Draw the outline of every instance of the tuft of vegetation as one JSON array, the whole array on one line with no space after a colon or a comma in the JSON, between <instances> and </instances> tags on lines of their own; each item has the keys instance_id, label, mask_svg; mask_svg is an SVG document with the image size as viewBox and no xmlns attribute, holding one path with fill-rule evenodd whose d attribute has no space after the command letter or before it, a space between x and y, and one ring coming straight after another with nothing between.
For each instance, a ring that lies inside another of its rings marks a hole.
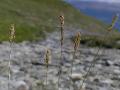
<instances>
[{"instance_id":1,"label":"tuft of vegetation","mask_svg":"<svg viewBox=\"0 0 120 90\"><path fill-rule=\"evenodd\" d=\"M110 35L106 36L108 37L104 36L100 36L92 35L82 35L81 38L81 44L92 47L99 47L101 44L101 47L108 48L115 48L120 49L120 45L119 40L120 42L120 37L118 35L114 34ZM74 35L72 38L71 36L71 40L73 41L75 37Z\"/></svg>"}]
</instances>

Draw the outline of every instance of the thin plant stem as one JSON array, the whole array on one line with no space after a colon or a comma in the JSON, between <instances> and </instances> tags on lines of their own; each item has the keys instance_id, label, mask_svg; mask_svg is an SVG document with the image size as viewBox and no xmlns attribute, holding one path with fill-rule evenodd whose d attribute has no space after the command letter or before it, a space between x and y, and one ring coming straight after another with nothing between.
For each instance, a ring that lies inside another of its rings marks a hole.
<instances>
[{"instance_id":1,"label":"thin plant stem","mask_svg":"<svg viewBox=\"0 0 120 90\"><path fill-rule=\"evenodd\" d=\"M80 46L81 37L81 33L80 32L76 33L76 34L73 40L74 47L73 56L72 62L71 65L71 69L70 67L71 71L70 75L72 76L73 70L73 65L76 55L77 51ZM68 89L70 90L70 88Z\"/></svg>"},{"instance_id":2,"label":"thin plant stem","mask_svg":"<svg viewBox=\"0 0 120 90\"><path fill-rule=\"evenodd\" d=\"M61 45L61 53L60 60L61 60L59 64L59 68L58 77L58 90L60 86L60 81L62 70L61 69L63 57L62 52L62 43Z\"/></svg>"},{"instance_id":3,"label":"thin plant stem","mask_svg":"<svg viewBox=\"0 0 120 90\"><path fill-rule=\"evenodd\" d=\"M8 66L9 68L8 73L9 71L8 80L8 90L10 89L10 85L11 77L11 65L12 53L12 48L15 37L15 33L14 24L11 24L10 29L10 33L8 34L10 34L9 38L10 46L10 50L9 59Z\"/></svg>"},{"instance_id":4,"label":"thin plant stem","mask_svg":"<svg viewBox=\"0 0 120 90\"><path fill-rule=\"evenodd\" d=\"M73 58L71 66L71 76L72 74L73 70L72 72L73 64L74 60L76 55L74 54L76 54L78 49L80 46L81 37L81 33L79 32L77 32L76 35L73 40L74 47Z\"/></svg>"},{"instance_id":5,"label":"thin plant stem","mask_svg":"<svg viewBox=\"0 0 120 90\"><path fill-rule=\"evenodd\" d=\"M48 67L47 65L46 72L46 84L47 86L48 74Z\"/></svg>"},{"instance_id":6,"label":"thin plant stem","mask_svg":"<svg viewBox=\"0 0 120 90\"><path fill-rule=\"evenodd\" d=\"M8 78L8 90L10 90L10 86L11 76L11 62L12 50L12 42L10 42L10 49L9 60L8 65L9 69L8 72L9 72L8 75L9 73Z\"/></svg>"},{"instance_id":7,"label":"thin plant stem","mask_svg":"<svg viewBox=\"0 0 120 90\"><path fill-rule=\"evenodd\" d=\"M59 65L58 76L58 90L59 90L60 84L60 80L62 71L61 66L62 68L63 55L63 47L64 33L64 16L62 15L59 16L60 24L61 26L60 27L61 35L60 33L61 39L60 38L61 48L61 53Z\"/></svg>"},{"instance_id":8,"label":"thin plant stem","mask_svg":"<svg viewBox=\"0 0 120 90\"><path fill-rule=\"evenodd\" d=\"M46 73L45 80L47 86L48 76L48 65L51 59L51 52L48 48L45 55L45 59L46 69Z\"/></svg>"},{"instance_id":9,"label":"thin plant stem","mask_svg":"<svg viewBox=\"0 0 120 90\"><path fill-rule=\"evenodd\" d=\"M97 52L92 62L91 63L91 64L85 76L84 77L84 78L80 87L80 90L82 90L82 88L89 74L89 72L91 72L93 66L95 66L96 60L97 56L98 57L100 50L100 48L98 48Z\"/></svg>"},{"instance_id":10,"label":"thin plant stem","mask_svg":"<svg viewBox=\"0 0 120 90\"><path fill-rule=\"evenodd\" d=\"M98 48L98 49L94 58L93 59L93 60L90 65L90 66L87 71L85 76L84 77L83 81L82 82L79 90L82 90L82 88L86 80L89 75L90 71L91 73L92 68L94 68L97 61L97 57L100 56L99 53L102 46L101 44ZM109 32L105 35L109 37L108 35L109 35L113 28L115 24L118 19L118 15L114 16L112 20L112 24L108 27L107 32ZM101 55L103 53L105 49L104 48L101 52ZM106 38L103 40L106 41L108 39Z\"/></svg>"},{"instance_id":11,"label":"thin plant stem","mask_svg":"<svg viewBox=\"0 0 120 90\"><path fill-rule=\"evenodd\" d=\"M76 54L75 50L73 53L73 57L71 67L71 76L73 72L73 64L75 57L75 52Z\"/></svg>"},{"instance_id":12,"label":"thin plant stem","mask_svg":"<svg viewBox=\"0 0 120 90\"><path fill-rule=\"evenodd\" d=\"M70 73L72 77L73 69L73 64L75 57L75 50L73 53L73 57L71 65L70 72ZM69 90L71 90L71 87L69 87ZM71 83L72 83L72 82L71 81Z\"/></svg>"}]
</instances>

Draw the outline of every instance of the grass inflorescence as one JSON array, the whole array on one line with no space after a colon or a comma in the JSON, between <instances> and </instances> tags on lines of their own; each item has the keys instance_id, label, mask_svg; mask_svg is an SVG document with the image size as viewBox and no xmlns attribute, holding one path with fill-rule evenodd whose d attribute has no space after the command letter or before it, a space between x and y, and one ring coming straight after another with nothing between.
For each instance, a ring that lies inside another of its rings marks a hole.
<instances>
[{"instance_id":1,"label":"grass inflorescence","mask_svg":"<svg viewBox=\"0 0 120 90\"><path fill-rule=\"evenodd\" d=\"M11 77L11 63L12 53L12 49L15 37L15 28L14 24L11 24L9 30L9 38L10 46L10 50L9 61L8 68L9 66L9 70L8 81L9 79L8 86L8 90L10 89L10 84L9 86L11 79L12 75Z\"/></svg>"},{"instance_id":2,"label":"grass inflorescence","mask_svg":"<svg viewBox=\"0 0 120 90\"><path fill-rule=\"evenodd\" d=\"M74 50L73 54L73 58L71 66L71 74L72 76L72 72L73 64L76 54L80 47L81 37L81 33L80 32L76 33L76 34L73 40L73 43L74 47L73 45Z\"/></svg>"},{"instance_id":3,"label":"grass inflorescence","mask_svg":"<svg viewBox=\"0 0 120 90\"><path fill-rule=\"evenodd\" d=\"M50 49L47 49L45 54L45 58L46 70L46 78L45 82L46 80L46 84L47 86L47 82L48 72L48 65L50 64L51 58L51 53Z\"/></svg>"},{"instance_id":4,"label":"grass inflorescence","mask_svg":"<svg viewBox=\"0 0 120 90\"><path fill-rule=\"evenodd\" d=\"M59 17L60 25L60 34L61 32L60 37L61 37L60 41L61 47L60 46L61 50L61 53L59 65L58 76L58 88L60 88L60 84L61 72L62 72L61 68L63 64L62 61L63 63L63 49L64 35L64 15L62 13Z\"/></svg>"}]
</instances>

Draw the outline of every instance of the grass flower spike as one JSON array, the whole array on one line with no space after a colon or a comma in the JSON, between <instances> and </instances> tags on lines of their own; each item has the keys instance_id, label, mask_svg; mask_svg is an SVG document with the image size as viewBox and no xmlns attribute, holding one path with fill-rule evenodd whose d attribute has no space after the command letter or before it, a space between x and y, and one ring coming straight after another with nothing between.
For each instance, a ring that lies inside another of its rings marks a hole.
<instances>
[{"instance_id":1,"label":"grass flower spike","mask_svg":"<svg viewBox=\"0 0 120 90\"><path fill-rule=\"evenodd\" d=\"M45 55L45 62L47 69L48 67L48 65L51 59L51 52L48 48Z\"/></svg>"},{"instance_id":2,"label":"grass flower spike","mask_svg":"<svg viewBox=\"0 0 120 90\"><path fill-rule=\"evenodd\" d=\"M62 15L59 16L60 23L61 27L60 25L61 31L61 47L63 45L64 35L64 16Z\"/></svg>"},{"instance_id":3,"label":"grass flower spike","mask_svg":"<svg viewBox=\"0 0 120 90\"><path fill-rule=\"evenodd\" d=\"M74 51L75 53L78 49L80 45L81 37L81 33L79 31L74 38L73 42L74 44Z\"/></svg>"},{"instance_id":4,"label":"grass flower spike","mask_svg":"<svg viewBox=\"0 0 120 90\"><path fill-rule=\"evenodd\" d=\"M60 56L61 59L59 64L58 77L58 88L59 90L59 85L61 74L61 69L63 58L63 54L62 53L63 49L63 45L64 35L64 16L62 15L59 16L60 25L61 37L60 41L61 45L61 58Z\"/></svg>"},{"instance_id":5,"label":"grass flower spike","mask_svg":"<svg viewBox=\"0 0 120 90\"><path fill-rule=\"evenodd\" d=\"M74 47L73 58L71 68L71 76L72 74L73 63L75 58L75 54L79 48L80 46L81 37L81 33L80 32L76 33L76 34L73 40Z\"/></svg>"},{"instance_id":6,"label":"grass flower spike","mask_svg":"<svg viewBox=\"0 0 120 90\"><path fill-rule=\"evenodd\" d=\"M47 80L48 74L47 76L48 72L48 66L51 60L51 52L48 48L45 54L45 58L46 70L46 86L47 84Z\"/></svg>"},{"instance_id":7,"label":"grass flower spike","mask_svg":"<svg viewBox=\"0 0 120 90\"><path fill-rule=\"evenodd\" d=\"M108 31L111 31L114 27L116 22L117 22L119 15L118 14L113 17L111 25L108 27Z\"/></svg>"},{"instance_id":8,"label":"grass flower spike","mask_svg":"<svg viewBox=\"0 0 120 90\"><path fill-rule=\"evenodd\" d=\"M14 24L11 24L10 29L10 38L9 36L10 40L9 38L10 42L14 42L13 41L15 38L15 29Z\"/></svg>"},{"instance_id":9,"label":"grass flower spike","mask_svg":"<svg viewBox=\"0 0 120 90\"><path fill-rule=\"evenodd\" d=\"M12 47L15 37L15 29L14 24L11 24L9 29L10 31L9 39L10 43L10 50L9 61L8 65L9 69L8 81L9 80L8 84L8 88L9 90L10 86L9 84L11 79L11 63L12 51Z\"/></svg>"},{"instance_id":10,"label":"grass flower spike","mask_svg":"<svg viewBox=\"0 0 120 90\"><path fill-rule=\"evenodd\" d=\"M73 63L76 55L76 53L80 46L81 37L81 33L79 32L77 32L73 39L73 46L74 44L73 48L74 46L73 58L71 62L71 67L70 68L71 72L70 74L72 77L73 69L72 71L73 67ZM71 90L71 88L68 89Z\"/></svg>"}]
</instances>

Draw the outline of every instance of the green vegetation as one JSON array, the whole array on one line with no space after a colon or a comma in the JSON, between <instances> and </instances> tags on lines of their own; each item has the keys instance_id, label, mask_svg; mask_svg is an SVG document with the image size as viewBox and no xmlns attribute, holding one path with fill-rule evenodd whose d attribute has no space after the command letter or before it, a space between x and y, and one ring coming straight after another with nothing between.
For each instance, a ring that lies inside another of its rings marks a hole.
<instances>
[{"instance_id":1,"label":"green vegetation","mask_svg":"<svg viewBox=\"0 0 120 90\"><path fill-rule=\"evenodd\" d=\"M39 40L46 37L45 36L45 32L50 32L56 30L58 30L57 26L59 26L58 17L61 14L59 13L64 13L65 21L65 25L68 27L79 28L77 29L81 28L85 30L90 32L104 33L106 29L106 25L103 23L91 17L89 17L83 14L74 8L70 5L66 3L61 0L1 0L0 3L0 41L4 41L8 40L9 33L9 28L10 24L14 23L15 24L16 36L16 42L20 42L24 40L30 40L28 41Z\"/></svg>"},{"instance_id":2,"label":"green vegetation","mask_svg":"<svg viewBox=\"0 0 120 90\"><path fill-rule=\"evenodd\" d=\"M83 35L81 39L81 44L86 45L92 47L99 47L99 46L107 48L115 48L120 49L120 43L116 43L120 40L120 36L119 36L115 34L111 34L109 35L106 37L107 36L102 36L88 35ZM74 36L70 39L73 41L75 37Z\"/></svg>"}]
</instances>

